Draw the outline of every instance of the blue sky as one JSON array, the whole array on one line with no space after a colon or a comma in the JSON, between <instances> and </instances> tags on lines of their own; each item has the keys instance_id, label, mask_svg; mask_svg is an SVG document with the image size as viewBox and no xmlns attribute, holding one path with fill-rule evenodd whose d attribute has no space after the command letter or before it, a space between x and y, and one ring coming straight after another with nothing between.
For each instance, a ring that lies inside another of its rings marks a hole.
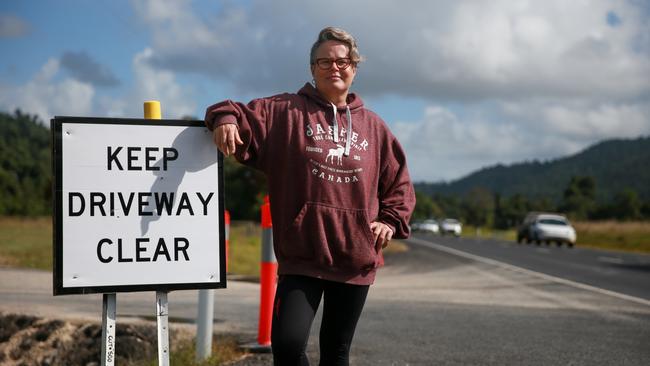
<instances>
[{"instance_id":1,"label":"blue sky","mask_svg":"<svg viewBox=\"0 0 650 366\"><path fill-rule=\"evenodd\" d=\"M0 110L9 111L19 108L46 121L55 115L141 117L143 100L160 99L164 118L203 117L206 106L226 98L244 101L281 92L294 92L309 80L308 51L319 30L327 25L341 26L355 35L366 61L361 64L353 88L375 112L384 118L407 152L412 177L418 181L454 180L485 166L537 159L544 160L569 155L603 139L650 136L650 5L642 0L539 1L413 0L406 5L392 1L371 0L314 2L289 0L209 1L184 1L125 0L105 1L62 0L58 1L0 1Z\"/></svg>"}]
</instances>

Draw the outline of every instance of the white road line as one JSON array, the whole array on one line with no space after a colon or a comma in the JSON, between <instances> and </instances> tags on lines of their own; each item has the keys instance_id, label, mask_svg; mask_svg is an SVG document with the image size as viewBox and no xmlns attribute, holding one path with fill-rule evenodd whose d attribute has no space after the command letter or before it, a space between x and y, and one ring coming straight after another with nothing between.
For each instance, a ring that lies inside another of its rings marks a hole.
<instances>
[{"instance_id":1,"label":"white road line","mask_svg":"<svg viewBox=\"0 0 650 366\"><path fill-rule=\"evenodd\" d=\"M472 254L416 238L410 238L405 241L424 246L451 254L470 259L480 262L496 266L531 275L554 282L582 289L599 293L649 306L650 306L650 301L648 300L620 293L573 281L534 271L506 263Z\"/></svg>"}]
</instances>

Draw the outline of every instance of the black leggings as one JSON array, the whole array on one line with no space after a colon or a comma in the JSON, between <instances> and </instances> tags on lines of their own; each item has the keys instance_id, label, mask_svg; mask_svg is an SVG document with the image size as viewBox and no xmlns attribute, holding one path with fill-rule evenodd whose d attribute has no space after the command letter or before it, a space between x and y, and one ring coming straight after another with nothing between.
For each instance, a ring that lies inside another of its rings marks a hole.
<instances>
[{"instance_id":1,"label":"black leggings","mask_svg":"<svg viewBox=\"0 0 650 366\"><path fill-rule=\"evenodd\" d=\"M305 276L291 275L282 275L279 279L275 298L272 329L272 347L275 366L310 365L305 352L312 322L321 301L321 295L325 298L319 338L320 354L320 366L349 365L348 357L357 322L363 309L369 286L340 283Z\"/></svg>"}]
</instances>

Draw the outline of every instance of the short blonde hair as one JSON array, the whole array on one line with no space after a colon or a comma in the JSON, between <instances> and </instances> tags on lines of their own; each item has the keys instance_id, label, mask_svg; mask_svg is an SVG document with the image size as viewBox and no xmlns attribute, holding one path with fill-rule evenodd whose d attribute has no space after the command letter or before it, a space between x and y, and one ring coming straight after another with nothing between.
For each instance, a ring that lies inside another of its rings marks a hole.
<instances>
[{"instance_id":1,"label":"short blonde hair","mask_svg":"<svg viewBox=\"0 0 650 366\"><path fill-rule=\"evenodd\" d=\"M312 46L310 54L310 64L315 64L316 60L316 53L318 48L325 42L331 40L342 42L348 46L349 52L349 56L353 64L357 64L363 61L363 59L358 50L356 41L352 35L346 31L342 29L334 27L327 27L320 31L316 41Z\"/></svg>"}]
</instances>

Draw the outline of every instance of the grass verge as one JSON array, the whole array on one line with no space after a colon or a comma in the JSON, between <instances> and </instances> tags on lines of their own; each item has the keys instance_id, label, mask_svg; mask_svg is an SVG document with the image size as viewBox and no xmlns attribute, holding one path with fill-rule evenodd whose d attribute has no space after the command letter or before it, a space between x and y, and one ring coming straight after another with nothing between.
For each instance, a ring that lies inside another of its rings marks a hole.
<instances>
[{"instance_id":1,"label":"grass verge","mask_svg":"<svg viewBox=\"0 0 650 366\"><path fill-rule=\"evenodd\" d=\"M52 270L52 222L50 217L29 218L9 217L0 217L0 265L48 270Z\"/></svg>"},{"instance_id":2,"label":"grass verge","mask_svg":"<svg viewBox=\"0 0 650 366\"><path fill-rule=\"evenodd\" d=\"M486 237L498 239L502 240L515 241L516 239L516 230L512 229L508 230L499 230L491 228L470 226L470 225L463 226L462 237Z\"/></svg>"},{"instance_id":3,"label":"grass verge","mask_svg":"<svg viewBox=\"0 0 650 366\"><path fill-rule=\"evenodd\" d=\"M199 366L213 366L222 365L240 359L247 354L240 349L235 338L228 336L215 336L212 346L211 356L204 360L200 361L196 361L196 343L194 339L181 341L170 353L169 358L170 365ZM131 366L155 366L159 364L158 359L135 362Z\"/></svg>"},{"instance_id":4,"label":"grass verge","mask_svg":"<svg viewBox=\"0 0 650 366\"><path fill-rule=\"evenodd\" d=\"M582 246L596 248L643 253L650 253L650 222L628 222L606 221L600 221L598 222L574 222L573 225L576 230L577 236L577 245Z\"/></svg>"},{"instance_id":5,"label":"grass verge","mask_svg":"<svg viewBox=\"0 0 650 366\"><path fill-rule=\"evenodd\" d=\"M229 252L228 274L230 273L252 278L259 278L261 254L261 228L259 224L248 221L232 221L230 227Z\"/></svg>"}]
</instances>

